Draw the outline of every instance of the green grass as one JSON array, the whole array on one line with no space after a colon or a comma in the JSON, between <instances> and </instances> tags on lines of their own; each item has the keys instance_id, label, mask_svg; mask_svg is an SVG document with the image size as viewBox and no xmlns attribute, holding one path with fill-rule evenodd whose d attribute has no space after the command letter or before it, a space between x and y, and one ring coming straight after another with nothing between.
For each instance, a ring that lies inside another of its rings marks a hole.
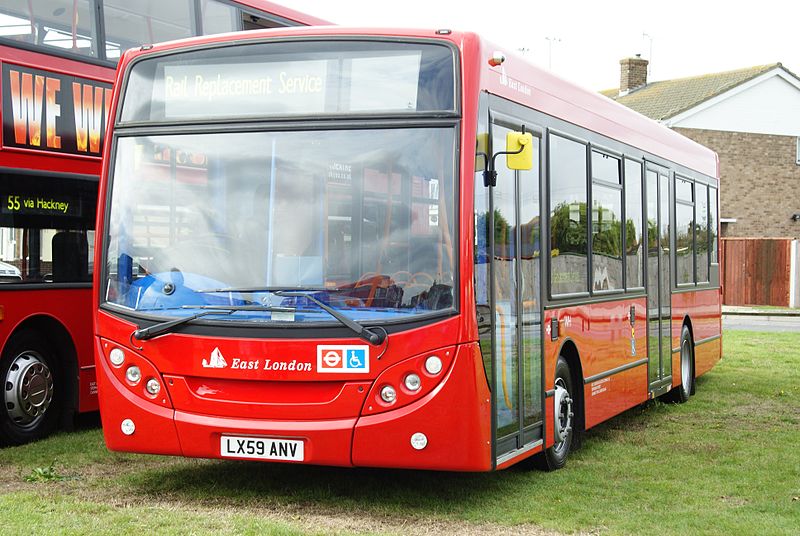
<instances>
[{"instance_id":1,"label":"green grass","mask_svg":"<svg viewBox=\"0 0 800 536\"><path fill-rule=\"evenodd\" d=\"M198 512L188 507L179 508L159 506L142 506L110 505L64 495L46 497L39 493L19 492L0 496L0 518L3 522L2 529L3 534L43 534L56 532L62 535L106 534L110 535L127 534L196 534L200 533L227 534L279 535L283 536L303 534L300 530L285 523L238 514L219 509Z\"/></svg>"},{"instance_id":2,"label":"green grass","mask_svg":"<svg viewBox=\"0 0 800 536\"><path fill-rule=\"evenodd\" d=\"M566 468L550 474L532 470L527 465L492 474L457 474L387 470L346 469L223 461L193 460L108 453L96 428L58 436L29 446L0 450L0 475L5 476L7 487L0 487L0 527L10 532L60 530L76 533L94 532L243 533L287 534L340 531L405 533L410 527L434 526L443 532L460 533L466 527L505 527L515 533L536 526L561 532L594 531L609 534L797 534L800 527L800 333L726 332L723 341L725 357L711 372L698 380L697 394L682 406L653 402L631 410L589 431L582 449L572 455ZM362 519L362 525L348 525L345 519ZM28 480L37 470L45 476Z\"/></svg>"}]
</instances>

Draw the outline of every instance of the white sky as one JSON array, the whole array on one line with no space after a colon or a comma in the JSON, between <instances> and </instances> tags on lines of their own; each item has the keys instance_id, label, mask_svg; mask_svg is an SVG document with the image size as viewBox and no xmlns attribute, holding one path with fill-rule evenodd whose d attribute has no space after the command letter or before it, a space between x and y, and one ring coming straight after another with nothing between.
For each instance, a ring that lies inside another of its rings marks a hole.
<instances>
[{"instance_id":1,"label":"white sky","mask_svg":"<svg viewBox=\"0 0 800 536\"><path fill-rule=\"evenodd\" d=\"M525 56L531 61L545 67L552 61L552 70L561 76L593 90L616 88L619 84L619 59L640 53L646 60L651 58L651 40L642 35L652 36L652 56L650 81L684 77L779 62L800 76L800 3L796 0L725 1L713 0L619 0L615 1L579 0L517 1L497 0L485 2L469 0L275 0L292 8L342 25L387 27L442 28L476 31L506 50L524 49Z\"/></svg>"}]
</instances>

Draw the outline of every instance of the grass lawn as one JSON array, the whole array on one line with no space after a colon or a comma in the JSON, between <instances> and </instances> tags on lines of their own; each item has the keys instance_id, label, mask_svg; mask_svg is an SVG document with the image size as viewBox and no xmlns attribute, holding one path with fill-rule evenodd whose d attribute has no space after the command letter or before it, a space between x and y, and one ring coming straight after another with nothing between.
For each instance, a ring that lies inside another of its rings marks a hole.
<instances>
[{"instance_id":1,"label":"grass lawn","mask_svg":"<svg viewBox=\"0 0 800 536\"><path fill-rule=\"evenodd\" d=\"M698 380L697 394L684 406L653 402L634 409L588 432L582 449L572 455L565 469L548 474L524 466L493 474L458 474L381 470L343 469L222 461L194 460L114 454L105 450L99 429L90 428L23 447L0 449L0 533L125 533L160 532L184 534L218 533L287 534L326 533L469 534L577 532L615 534L800 534L800 333L725 332L724 358L713 371Z\"/></svg>"}]
</instances>

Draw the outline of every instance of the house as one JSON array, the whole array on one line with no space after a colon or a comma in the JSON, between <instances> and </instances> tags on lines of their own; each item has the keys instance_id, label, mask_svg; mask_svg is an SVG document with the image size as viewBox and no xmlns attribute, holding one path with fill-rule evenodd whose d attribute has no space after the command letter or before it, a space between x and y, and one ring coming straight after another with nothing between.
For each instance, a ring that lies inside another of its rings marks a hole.
<instances>
[{"instance_id":1,"label":"house","mask_svg":"<svg viewBox=\"0 0 800 536\"><path fill-rule=\"evenodd\" d=\"M720 160L720 207L723 237L765 237L800 238L800 78L779 63L673 80L647 82L647 60L637 56L621 60L620 88L601 92L622 104L647 116L716 151Z\"/></svg>"}]
</instances>

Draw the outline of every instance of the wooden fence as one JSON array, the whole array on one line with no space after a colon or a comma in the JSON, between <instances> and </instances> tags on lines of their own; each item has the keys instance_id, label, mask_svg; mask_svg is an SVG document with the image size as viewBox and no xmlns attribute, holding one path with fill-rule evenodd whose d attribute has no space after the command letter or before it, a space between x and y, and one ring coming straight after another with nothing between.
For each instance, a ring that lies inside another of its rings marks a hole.
<instances>
[{"instance_id":1,"label":"wooden fence","mask_svg":"<svg viewBox=\"0 0 800 536\"><path fill-rule=\"evenodd\" d=\"M796 263L792 260L793 254L792 239L774 238L723 238L721 242L721 279L723 283L723 303L727 305L755 305L788 306L796 300L790 298L790 294L794 289L792 269L797 270Z\"/></svg>"}]
</instances>

